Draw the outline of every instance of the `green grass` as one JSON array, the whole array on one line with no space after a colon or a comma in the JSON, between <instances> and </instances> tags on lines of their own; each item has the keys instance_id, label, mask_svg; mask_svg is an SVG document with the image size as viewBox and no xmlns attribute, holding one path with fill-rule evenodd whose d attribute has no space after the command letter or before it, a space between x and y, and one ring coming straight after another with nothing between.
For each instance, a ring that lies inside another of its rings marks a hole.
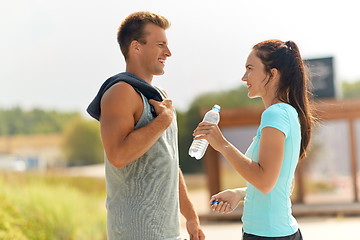
<instances>
[{"instance_id":1,"label":"green grass","mask_svg":"<svg viewBox=\"0 0 360 240\"><path fill-rule=\"evenodd\" d=\"M96 179L75 177L77 178L58 176L29 174L7 173L0 173L0 239L27 239L46 240L59 239L64 240L81 239L106 239L106 222L105 197L105 186L104 179Z\"/></svg>"}]
</instances>

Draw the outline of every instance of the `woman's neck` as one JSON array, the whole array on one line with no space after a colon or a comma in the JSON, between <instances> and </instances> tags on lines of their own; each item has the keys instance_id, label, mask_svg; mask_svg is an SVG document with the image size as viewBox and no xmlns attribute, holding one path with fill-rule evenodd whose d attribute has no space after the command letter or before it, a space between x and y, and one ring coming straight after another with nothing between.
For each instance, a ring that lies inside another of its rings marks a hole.
<instances>
[{"instance_id":1,"label":"woman's neck","mask_svg":"<svg viewBox=\"0 0 360 240\"><path fill-rule=\"evenodd\" d=\"M282 103L282 101L276 97L272 97L267 99L266 98L262 98L265 108L266 109L272 105L274 104L281 103Z\"/></svg>"}]
</instances>

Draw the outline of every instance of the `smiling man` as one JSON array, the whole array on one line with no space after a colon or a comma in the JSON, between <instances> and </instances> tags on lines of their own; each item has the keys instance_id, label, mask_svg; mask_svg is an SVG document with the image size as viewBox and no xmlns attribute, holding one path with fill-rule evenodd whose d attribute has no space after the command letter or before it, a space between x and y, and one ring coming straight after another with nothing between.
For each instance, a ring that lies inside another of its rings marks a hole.
<instances>
[{"instance_id":1,"label":"smiling man","mask_svg":"<svg viewBox=\"0 0 360 240\"><path fill-rule=\"evenodd\" d=\"M148 12L137 12L130 15L122 22L118 32L118 41L126 62L126 72L118 74L105 81L98 93L87 109L90 115L100 121L102 139L105 152L105 167L107 198L106 202L107 212L107 232L109 240L129 239L174 240L180 239L180 211L187 220L186 224L191 240L198 240L205 238L200 226L198 217L192 204L189 199L183 177L179 165L176 116L170 99L168 99L164 91L152 85L153 75L164 75L164 68L166 59L171 56L165 31L170 25L167 19L162 16Z\"/></svg>"}]
</instances>

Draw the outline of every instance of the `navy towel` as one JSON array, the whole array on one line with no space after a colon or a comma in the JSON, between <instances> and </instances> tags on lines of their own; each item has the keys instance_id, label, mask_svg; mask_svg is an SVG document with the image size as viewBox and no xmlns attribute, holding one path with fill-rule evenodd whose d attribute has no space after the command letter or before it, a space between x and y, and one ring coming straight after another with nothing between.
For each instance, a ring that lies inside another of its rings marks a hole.
<instances>
[{"instance_id":1,"label":"navy towel","mask_svg":"<svg viewBox=\"0 0 360 240\"><path fill-rule=\"evenodd\" d=\"M88 106L87 111L92 117L99 121L101 113L101 109L100 105L101 99L103 95L111 86L120 81L123 81L131 85L135 89L139 91L148 99L153 99L160 102L163 100L159 92L152 85L148 83L144 80L132 74L127 72L123 72L115 75L107 79L101 86L99 91L93 100ZM154 108L152 107L151 111L155 118L156 114Z\"/></svg>"}]
</instances>

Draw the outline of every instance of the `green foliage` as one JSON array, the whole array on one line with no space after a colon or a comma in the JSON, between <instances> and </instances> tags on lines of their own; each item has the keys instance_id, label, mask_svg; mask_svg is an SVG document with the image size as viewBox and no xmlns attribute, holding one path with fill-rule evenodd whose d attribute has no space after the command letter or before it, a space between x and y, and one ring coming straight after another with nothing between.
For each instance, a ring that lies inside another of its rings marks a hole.
<instances>
[{"instance_id":1,"label":"green foliage","mask_svg":"<svg viewBox=\"0 0 360 240\"><path fill-rule=\"evenodd\" d=\"M86 165L91 164L102 163L104 154L100 133L99 123L93 120L87 121L81 118L75 118L66 128L64 134L63 150L66 158L68 161L69 165Z\"/></svg>"},{"instance_id":2,"label":"green foliage","mask_svg":"<svg viewBox=\"0 0 360 240\"><path fill-rule=\"evenodd\" d=\"M346 98L359 98L360 96L360 80L352 83L346 82L345 81L342 85L343 97Z\"/></svg>"},{"instance_id":3,"label":"green foliage","mask_svg":"<svg viewBox=\"0 0 360 240\"><path fill-rule=\"evenodd\" d=\"M56 133L60 133L68 122L75 117L81 116L79 115L81 114L72 112L68 113L61 113L54 111L46 111L38 109L34 109L30 111L24 111L18 107L7 110L0 110L0 135L32 134Z\"/></svg>"},{"instance_id":4,"label":"green foliage","mask_svg":"<svg viewBox=\"0 0 360 240\"><path fill-rule=\"evenodd\" d=\"M189 109L186 113L182 113L178 112L177 115L178 124L179 132L179 149L180 167L184 173L191 173L200 172L202 169L202 162L190 157L188 154L188 150L190 146L193 139L192 133L193 131L201 120L200 109L194 107Z\"/></svg>"},{"instance_id":5,"label":"green foliage","mask_svg":"<svg viewBox=\"0 0 360 240\"><path fill-rule=\"evenodd\" d=\"M88 181L88 185L92 185L94 181L101 181L103 184L102 190L98 192L90 191L85 192L85 189L79 189L76 184L79 179L77 178L52 177L45 175L39 175L9 174L1 173L0 178L0 239L39 240L52 240L65 239L63 240L82 239L106 239L106 213L103 203L105 187L103 179L83 179Z\"/></svg>"}]
</instances>

